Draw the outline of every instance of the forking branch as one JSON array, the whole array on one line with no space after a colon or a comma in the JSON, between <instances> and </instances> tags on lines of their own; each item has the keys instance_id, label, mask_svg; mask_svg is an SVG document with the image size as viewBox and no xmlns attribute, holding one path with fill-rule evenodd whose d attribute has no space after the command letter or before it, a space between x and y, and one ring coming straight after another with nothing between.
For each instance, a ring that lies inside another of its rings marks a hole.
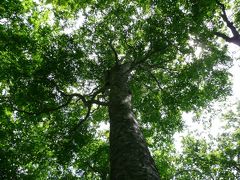
<instances>
[{"instance_id":1,"label":"forking branch","mask_svg":"<svg viewBox=\"0 0 240 180\"><path fill-rule=\"evenodd\" d=\"M222 13L221 16L223 20L226 24L228 28L229 28L233 35L234 36L230 37L223 33L219 32L217 32L213 33L217 36L222 38L226 41L230 43L233 43L239 46L240 46L240 35L237 29L234 25L233 22L230 21L226 13L226 9L224 4L223 4L217 0L216 1L217 5L221 8Z\"/></svg>"},{"instance_id":2,"label":"forking branch","mask_svg":"<svg viewBox=\"0 0 240 180\"><path fill-rule=\"evenodd\" d=\"M97 88L93 90L90 94L85 96L79 93L76 93L68 94L60 90L58 86L56 85L55 85L58 92L63 96L67 97L67 101L62 104L58 106L54 107L46 107L39 111L29 111L21 109L20 109L14 105L12 101L9 100L9 102L13 110L24 113L29 115L33 115L37 116L42 114L47 113L53 112L68 106L72 101L76 96L78 98L77 101L81 100L83 102L84 106L88 108L88 110L85 118L83 119L87 119L90 113L92 105L95 104L103 106L107 106L108 104L107 102L103 102L96 99L95 99L98 94L103 93L104 93L105 89L105 87L101 88ZM89 96L89 100L85 97Z\"/></svg>"}]
</instances>

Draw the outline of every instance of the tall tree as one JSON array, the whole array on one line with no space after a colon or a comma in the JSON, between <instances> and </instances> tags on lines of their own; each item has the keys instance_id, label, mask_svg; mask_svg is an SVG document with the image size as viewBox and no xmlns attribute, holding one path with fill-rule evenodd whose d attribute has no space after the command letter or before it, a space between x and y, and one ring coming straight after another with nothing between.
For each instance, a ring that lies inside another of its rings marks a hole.
<instances>
[{"instance_id":1,"label":"tall tree","mask_svg":"<svg viewBox=\"0 0 240 180\"><path fill-rule=\"evenodd\" d=\"M82 147L92 141L98 123L106 121L110 123L110 179L160 179L159 173L152 158L141 130L148 132L160 131L164 134L172 134L181 128L181 112L190 110L205 106L208 102L224 95L229 92L227 68L231 61L225 54L226 49L219 49L211 40L211 34L192 22L192 17L185 11L182 1L111 1L93 1L78 3L74 1L59 1L37 2L29 0L10 3L6 0L1 3L1 37L1 56L2 62L0 67L1 91L1 124L4 128L2 132L6 135L2 142L4 147L2 153L8 156L10 152L7 147L11 146L13 151L21 139L27 138L31 139L29 147L43 147L41 151L33 150L33 155L43 154L39 157L43 162L45 153L51 160L52 165L41 164L51 168L47 172L48 176L57 177L48 172L55 172L58 163L63 165L68 157L72 163L76 161ZM12 171L17 174L28 174L31 168L36 168L40 164L28 165L20 158L13 160L18 167L13 167ZM25 133L27 127L37 134L34 128L43 128L38 139L32 134ZM200 55L194 51L197 47L202 47ZM13 146L7 143L8 138L13 142ZM76 22L82 22L76 27ZM10 128L11 124L17 128ZM92 167L91 161L88 167Z\"/></svg>"}]
</instances>

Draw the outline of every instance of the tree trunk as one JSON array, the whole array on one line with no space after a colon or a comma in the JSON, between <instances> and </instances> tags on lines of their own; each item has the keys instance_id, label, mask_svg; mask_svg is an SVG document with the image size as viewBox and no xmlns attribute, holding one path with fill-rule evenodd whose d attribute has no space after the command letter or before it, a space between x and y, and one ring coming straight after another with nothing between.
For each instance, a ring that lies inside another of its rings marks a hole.
<instances>
[{"instance_id":1,"label":"tree trunk","mask_svg":"<svg viewBox=\"0 0 240 180\"><path fill-rule=\"evenodd\" d=\"M131 94L128 82L129 80L130 74L128 71L129 67L127 64L115 66L111 69L109 81L110 85L109 109L110 123L110 180L160 180L153 158L151 156L144 138L140 130L137 122L134 116L131 103Z\"/></svg>"}]
</instances>

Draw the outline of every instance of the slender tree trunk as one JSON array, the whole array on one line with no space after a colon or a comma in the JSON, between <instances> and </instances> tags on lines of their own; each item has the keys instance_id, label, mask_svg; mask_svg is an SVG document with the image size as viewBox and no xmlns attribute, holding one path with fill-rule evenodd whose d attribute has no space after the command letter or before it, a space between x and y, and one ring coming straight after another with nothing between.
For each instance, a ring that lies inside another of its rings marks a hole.
<instances>
[{"instance_id":1,"label":"slender tree trunk","mask_svg":"<svg viewBox=\"0 0 240 180\"><path fill-rule=\"evenodd\" d=\"M131 94L128 83L130 74L128 72L129 67L126 63L125 65L114 66L110 72L110 102L109 106L110 124L110 180L160 180L159 175L152 157L151 156L144 138L140 130L137 122L135 118L132 110L131 101Z\"/></svg>"}]
</instances>

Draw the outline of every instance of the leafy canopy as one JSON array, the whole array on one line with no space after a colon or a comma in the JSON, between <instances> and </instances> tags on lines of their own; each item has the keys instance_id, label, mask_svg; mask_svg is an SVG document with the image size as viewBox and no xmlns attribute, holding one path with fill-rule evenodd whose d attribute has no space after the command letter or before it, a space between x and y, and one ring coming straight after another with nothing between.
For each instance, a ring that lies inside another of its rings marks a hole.
<instances>
[{"instance_id":1,"label":"leafy canopy","mask_svg":"<svg viewBox=\"0 0 240 180\"><path fill-rule=\"evenodd\" d=\"M84 171L88 178L104 177L107 173L108 132L99 134L98 130L101 123L108 122L108 115L106 105L108 101L108 91L105 80L106 73L117 63L131 65L131 79L130 84L133 96L133 103L134 111L150 144L152 138L170 141L172 134L181 128L181 111L196 110L214 99L221 97L229 92L229 85L227 69L231 63L230 59L225 55L226 49L217 47L210 31L206 27L198 25L204 22L204 17L199 17L197 24L187 9L184 1L83 1L79 2L74 0L64 1L13 1L3 0L0 4L0 56L1 60L0 71L0 88L2 92L0 98L1 132L1 174L2 178L15 177L53 178L76 177ZM74 170L81 170L77 173L73 173ZM200 48L201 53L195 52Z\"/></svg>"}]
</instances>

